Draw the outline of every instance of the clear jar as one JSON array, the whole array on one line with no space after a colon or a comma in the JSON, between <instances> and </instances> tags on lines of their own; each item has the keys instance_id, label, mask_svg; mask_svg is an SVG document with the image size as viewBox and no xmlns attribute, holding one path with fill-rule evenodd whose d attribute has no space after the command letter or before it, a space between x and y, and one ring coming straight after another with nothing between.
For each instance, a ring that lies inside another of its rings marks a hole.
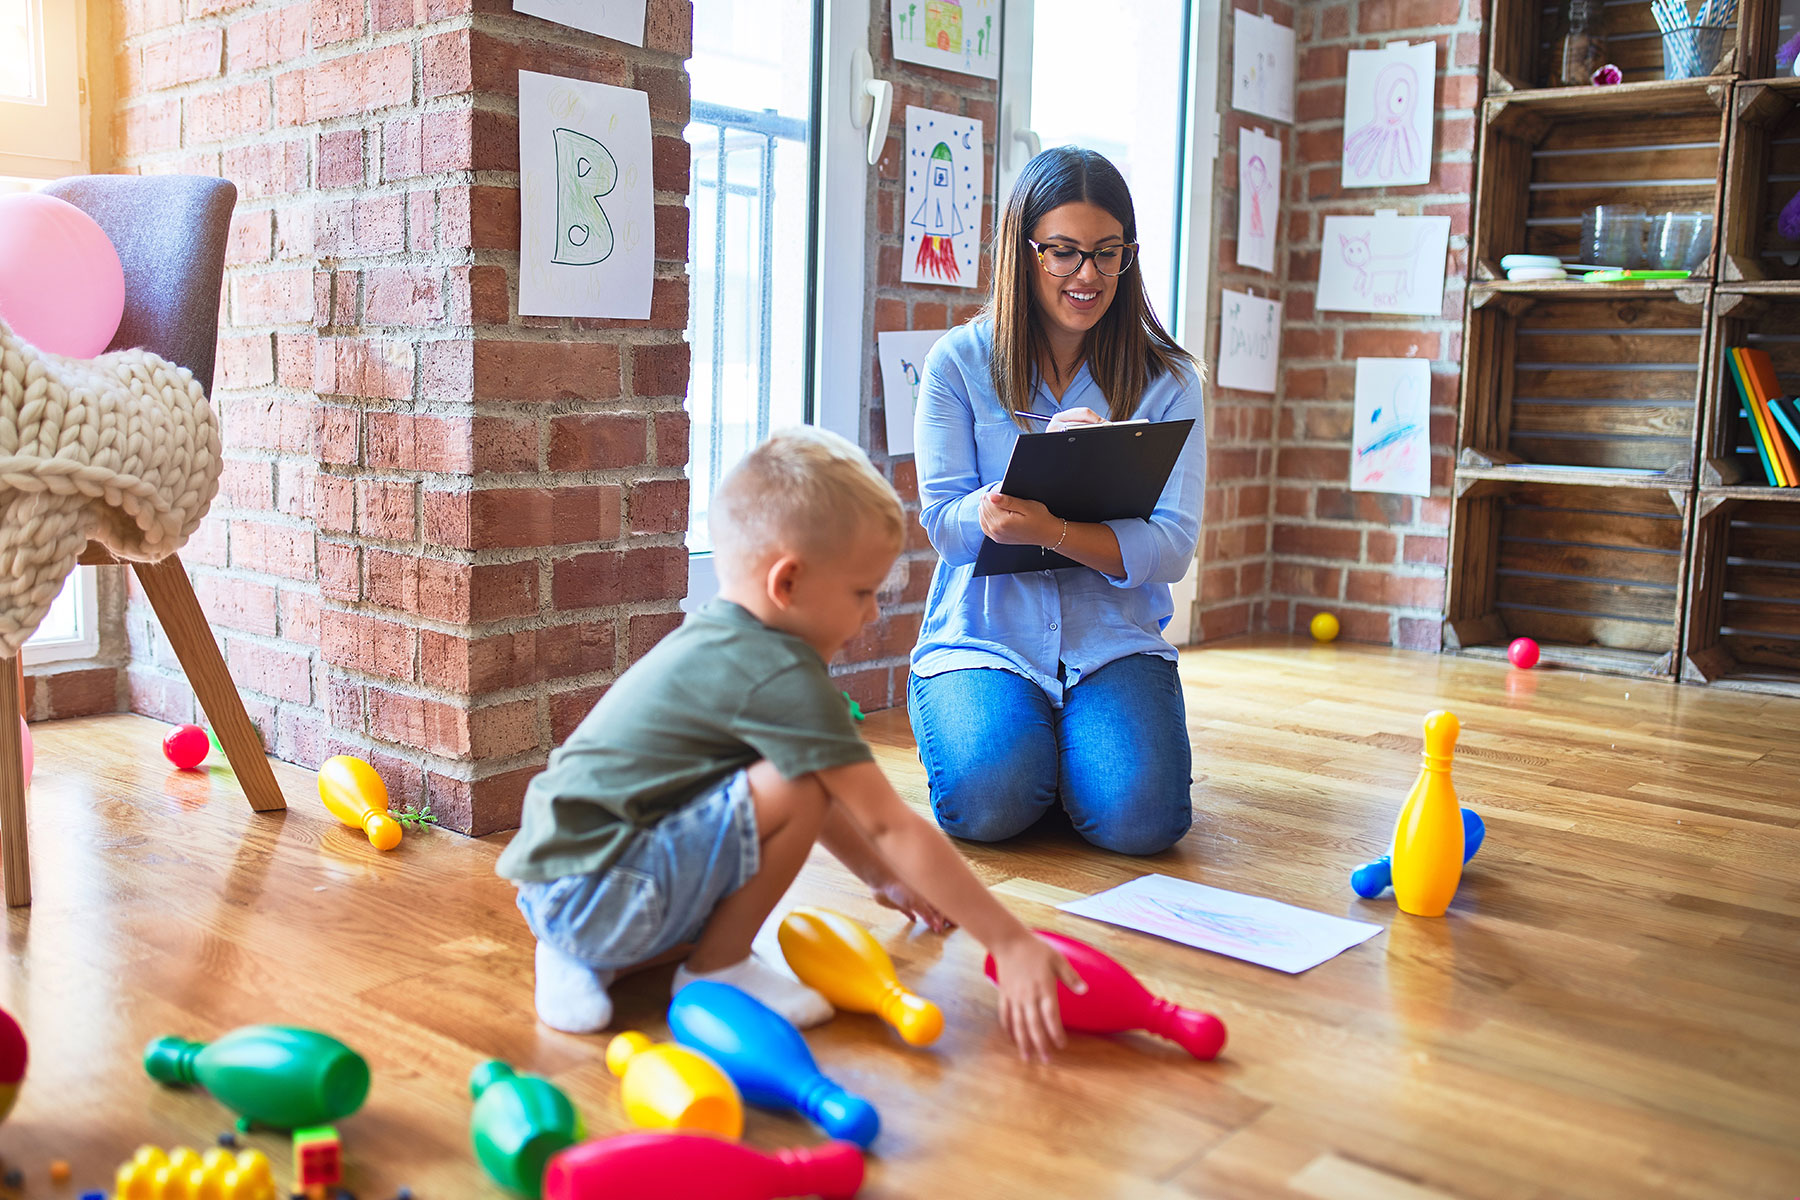
<instances>
[{"instance_id":1,"label":"clear jar","mask_svg":"<svg viewBox=\"0 0 1800 1200\"><path fill-rule=\"evenodd\" d=\"M1548 82L1550 86L1589 86L1593 75L1606 61L1606 46L1602 0L1564 0L1550 44L1553 58Z\"/></svg>"}]
</instances>

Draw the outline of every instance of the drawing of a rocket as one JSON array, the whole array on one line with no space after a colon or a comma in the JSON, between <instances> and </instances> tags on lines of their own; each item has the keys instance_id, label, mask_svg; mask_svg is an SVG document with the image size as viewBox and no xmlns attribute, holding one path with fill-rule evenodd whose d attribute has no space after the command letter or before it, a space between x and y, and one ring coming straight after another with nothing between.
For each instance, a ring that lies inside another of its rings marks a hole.
<instances>
[{"instance_id":1,"label":"drawing of a rocket","mask_svg":"<svg viewBox=\"0 0 1800 1200\"><path fill-rule=\"evenodd\" d=\"M964 225L955 206L952 179L953 163L948 144L939 141L929 157L923 200L908 223L922 232L915 265L918 271L953 281L959 279L959 269L952 239L964 232Z\"/></svg>"}]
</instances>

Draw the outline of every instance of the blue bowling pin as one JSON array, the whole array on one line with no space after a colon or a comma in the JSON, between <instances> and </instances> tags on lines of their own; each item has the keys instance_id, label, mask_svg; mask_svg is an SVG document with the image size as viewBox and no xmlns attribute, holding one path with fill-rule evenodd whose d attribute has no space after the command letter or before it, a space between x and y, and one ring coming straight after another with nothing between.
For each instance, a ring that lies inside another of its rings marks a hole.
<instances>
[{"instance_id":1,"label":"blue bowling pin","mask_svg":"<svg viewBox=\"0 0 1800 1200\"><path fill-rule=\"evenodd\" d=\"M1374 899L1391 886L1391 856L1384 856L1375 861L1356 868L1351 874L1351 885L1356 894L1365 899ZM1485 826L1479 815L1469 808L1461 808L1464 831L1464 863L1472 860L1485 838Z\"/></svg>"},{"instance_id":2,"label":"blue bowling pin","mask_svg":"<svg viewBox=\"0 0 1800 1200\"><path fill-rule=\"evenodd\" d=\"M820 1072L800 1032L785 1018L742 990L719 982L701 980L689 984L674 996L668 1014L668 1025L676 1042L703 1053L726 1072L748 1102L762 1107L793 1109L806 1116L832 1136L866 1149L879 1133L879 1116L871 1104L830 1081Z\"/></svg>"}]
</instances>

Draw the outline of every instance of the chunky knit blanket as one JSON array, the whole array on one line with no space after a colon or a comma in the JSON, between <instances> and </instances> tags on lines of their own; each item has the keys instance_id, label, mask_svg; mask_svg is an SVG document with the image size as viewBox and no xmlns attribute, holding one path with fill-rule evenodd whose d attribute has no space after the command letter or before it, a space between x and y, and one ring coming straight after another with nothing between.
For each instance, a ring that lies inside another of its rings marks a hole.
<instances>
[{"instance_id":1,"label":"chunky knit blanket","mask_svg":"<svg viewBox=\"0 0 1800 1200\"><path fill-rule=\"evenodd\" d=\"M0 321L0 656L15 656L43 618L89 540L99 540L121 558L154 561L177 551L203 519L217 490L222 454L217 425L203 390L189 371L143 350L118 351L92 359L67 358L37 350Z\"/></svg>"}]
</instances>

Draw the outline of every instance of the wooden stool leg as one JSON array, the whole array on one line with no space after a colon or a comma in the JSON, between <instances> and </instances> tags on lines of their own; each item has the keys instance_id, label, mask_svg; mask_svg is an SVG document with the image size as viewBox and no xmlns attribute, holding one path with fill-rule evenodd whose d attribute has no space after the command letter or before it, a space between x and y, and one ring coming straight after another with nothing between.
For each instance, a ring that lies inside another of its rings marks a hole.
<instances>
[{"instance_id":1,"label":"wooden stool leg","mask_svg":"<svg viewBox=\"0 0 1800 1200\"><path fill-rule=\"evenodd\" d=\"M26 787L23 772L23 750L19 725L22 695L18 659L14 657L0 661L0 873L3 877L5 904L10 907L30 905L31 900L26 815Z\"/></svg>"},{"instance_id":2,"label":"wooden stool leg","mask_svg":"<svg viewBox=\"0 0 1800 1200\"><path fill-rule=\"evenodd\" d=\"M260 812L286 809L285 801L269 765L266 754L215 643L211 629L199 605L187 573L175 554L154 563L133 562L138 578L220 742L252 808Z\"/></svg>"}]
</instances>

